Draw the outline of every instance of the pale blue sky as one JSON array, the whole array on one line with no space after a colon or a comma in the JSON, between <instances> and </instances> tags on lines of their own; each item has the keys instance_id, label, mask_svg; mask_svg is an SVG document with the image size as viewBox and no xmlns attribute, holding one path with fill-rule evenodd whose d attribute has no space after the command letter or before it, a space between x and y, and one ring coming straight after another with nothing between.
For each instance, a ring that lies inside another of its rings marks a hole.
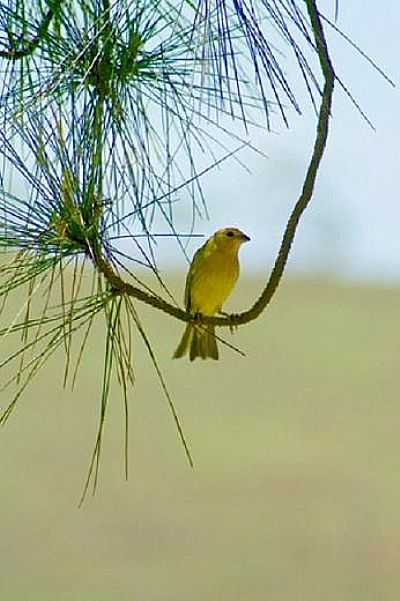
<instances>
[{"instance_id":1,"label":"pale blue sky","mask_svg":"<svg viewBox=\"0 0 400 601\"><path fill-rule=\"evenodd\" d=\"M313 200L301 224L290 259L291 273L329 273L341 277L390 283L400 279L400 205L398 180L400 168L399 88L390 87L372 67L342 40L332 33L329 37L333 61L338 74L342 77L374 124L377 131L371 130L338 87L335 94L328 147L319 176ZM206 176L202 183L208 200L210 220L198 224L197 230L208 236L216 229L225 225L238 225L252 237L252 242L242 250L242 264L246 270L262 270L271 265L280 241L286 219L300 191L314 136L315 118L311 110L305 106L305 114L300 117L293 113L290 130L285 130L281 124L276 135L261 131L251 140L269 156L267 160L243 150L241 156L251 170L250 175L238 168L234 161L225 164L222 169ZM396 0L389 0L379 5L361 0L339 3L339 26L370 56L379 64L398 86L400 79L400 44L397 39L400 23L400 6ZM163 242L160 247L161 264L166 266L171 260L178 266L185 266L184 258L175 251L173 242ZM319 6L333 17L334 0L325 0ZM189 248L189 255L202 241L194 241Z\"/></svg>"}]
</instances>

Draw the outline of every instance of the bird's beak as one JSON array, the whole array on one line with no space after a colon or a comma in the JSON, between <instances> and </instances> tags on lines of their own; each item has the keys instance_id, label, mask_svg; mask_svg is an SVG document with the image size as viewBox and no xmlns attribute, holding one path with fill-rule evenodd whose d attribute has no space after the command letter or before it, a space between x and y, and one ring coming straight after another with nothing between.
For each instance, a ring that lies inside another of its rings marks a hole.
<instances>
[{"instance_id":1,"label":"bird's beak","mask_svg":"<svg viewBox=\"0 0 400 601\"><path fill-rule=\"evenodd\" d=\"M251 240L251 238L245 234L243 232L241 235L241 239L243 242L247 242Z\"/></svg>"}]
</instances>

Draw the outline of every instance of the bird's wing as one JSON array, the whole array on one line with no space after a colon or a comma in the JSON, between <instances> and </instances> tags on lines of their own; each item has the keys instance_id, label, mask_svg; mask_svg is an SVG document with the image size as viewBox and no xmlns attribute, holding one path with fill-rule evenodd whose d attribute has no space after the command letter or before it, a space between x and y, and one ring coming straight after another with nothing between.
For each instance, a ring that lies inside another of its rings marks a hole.
<instances>
[{"instance_id":1,"label":"bird's wing","mask_svg":"<svg viewBox=\"0 0 400 601\"><path fill-rule=\"evenodd\" d=\"M187 311L191 311L192 306L191 299L191 292L192 284L198 270L199 266L207 253L207 242L197 250L194 255L186 278L185 291L184 303Z\"/></svg>"}]
</instances>

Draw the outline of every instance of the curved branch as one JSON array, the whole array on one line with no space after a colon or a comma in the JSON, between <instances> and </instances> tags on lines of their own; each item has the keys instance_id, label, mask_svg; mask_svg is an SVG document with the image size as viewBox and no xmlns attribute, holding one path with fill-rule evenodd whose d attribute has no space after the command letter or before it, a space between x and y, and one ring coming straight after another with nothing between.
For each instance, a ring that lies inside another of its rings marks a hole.
<instances>
[{"instance_id":1,"label":"curved branch","mask_svg":"<svg viewBox=\"0 0 400 601\"><path fill-rule=\"evenodd\" d=\"M59 9L61 4L61 0L54 0L53 2L49 2L50 6L51 6L42 21L42 22L38 28L36 36L26 43L26 47L19 50L12 48L5 51L0 49L0 57L12 60L17 60L30 55L34 52L44 37L47 33L49 26L54 15Z\"/></svg>"},{"instance_id":2,"label":"curved branch","mask_svg":"<svg viewBox=\"0 0 400 601\"><path fill-rule=\"evenodd\" d=\"M335 77L334 70L331 62L321 21L315 0L305 0L313 32L321 68L324 78L324 84L315 140L312 156L307 170L302 192L289 218L274 266L263 292L250 309L239 314L233 314L228 317L202 316L202 323L223 327L230 327L234 325L243 325L258 318L271 300L280 282L285 269L290 251L300 219L311 199L318 171L326 146L334 85ZM93 259L98 269L112 286L117 293L129 295L180 320L188 322L194 319L193 315L155 296L151 295L121 279L99 252L93 252Z\"/></svg>"}]
</instances>

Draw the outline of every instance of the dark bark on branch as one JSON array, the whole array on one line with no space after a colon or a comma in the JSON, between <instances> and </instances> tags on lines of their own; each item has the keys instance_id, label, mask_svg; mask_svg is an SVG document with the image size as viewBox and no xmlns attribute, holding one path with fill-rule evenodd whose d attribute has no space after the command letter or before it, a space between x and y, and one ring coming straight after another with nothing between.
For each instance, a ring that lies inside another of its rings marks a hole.
<instances>
[{"instance_id":1,"label":"dark bark on branch","mask_svg":"<svg viewBox=\"0 0 400 601\"><path fill-rule=\"evenodd\" d=\"M29 41L27 41L25 47L19 50L11 48L8 50L0 50L0 58L5 58L11 60L17 60L31 55L39 45L41 41L47 33L49 26L54 15L61 5L61 0L54 0L49 3L51 6L45 16L37 31L36 36Z\"/></svg>"},{"instance_id":2,"label":"dark bark on branch","mask_svg":"<svg viewBox=\"0 0 400 601\"><path fill-rule=\"evenodd\" d=\"M300 219L311 199L318 171L326 146L334 85L335 75L330 59L326 41L321 21L315 0L305 0L313 32L321 68L324 78L324 84L315 140L312 156L307 170L302 192L289 218L274 266L263 292L251 308L239 314L234 314L227 317L214 317L202 316L202 323L223 327L228 327L245 324L258 318L270 302L280 282L285 269L290 251ZM111 285L117 294L125 294L135 298L180 320L187 322L194 319L193 315L157 297L151 295L123 280L119 276L99 252L93 252L93 257L97 268Z\"/></svg>"}]
</instances>

